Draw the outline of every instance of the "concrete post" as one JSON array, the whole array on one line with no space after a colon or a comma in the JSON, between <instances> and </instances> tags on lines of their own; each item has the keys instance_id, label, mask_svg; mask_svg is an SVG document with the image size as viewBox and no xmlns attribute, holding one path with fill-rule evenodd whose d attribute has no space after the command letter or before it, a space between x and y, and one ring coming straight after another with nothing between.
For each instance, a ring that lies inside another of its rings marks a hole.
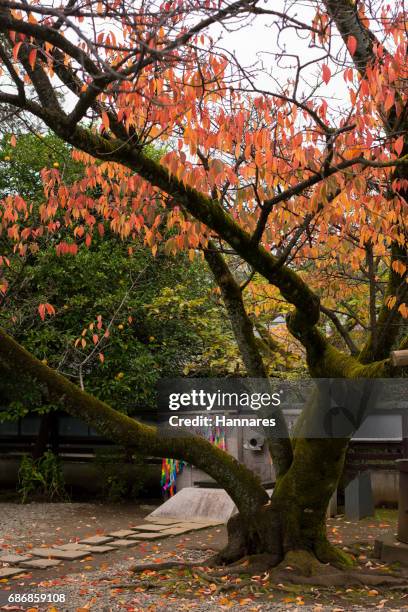
<instances>
[{"instance_id":1,"label":"concrete post","mask_svg":"<svg viewBox=\"0 0 408 612\"><path fill-rule=\"evenodd\" d=\"M396 461L399 471L399 504L398 527L398 540L404 543L408 544L408 459L402 459Z\"/></svg>"}]
</instances>

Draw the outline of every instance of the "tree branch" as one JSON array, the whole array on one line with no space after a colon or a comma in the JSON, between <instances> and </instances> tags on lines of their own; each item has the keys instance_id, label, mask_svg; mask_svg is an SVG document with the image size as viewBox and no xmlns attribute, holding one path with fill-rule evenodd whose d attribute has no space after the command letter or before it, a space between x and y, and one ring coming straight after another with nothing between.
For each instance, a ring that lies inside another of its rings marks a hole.
<instances>
[{"instance_id":1,"label":"tree branch","mask_svg":"<svg viewBox=\"0 0 408 612\"><path fill-rule=\"evenodd\" d=\"M321 304L321 311L331 320L341 336L345 342L350 351L351 355L355 356L359 354L359 350L347 330L343 325L333 310L330 309Z\"/></svg>"},{"instance_id":2,"label":"tree branch","mask_svg":"<svg viewBox=\"0 0 408 612\"><path fill-rule=\"evenodd\" d=\"M222 296L240 352L248 375L253 378L263 378L266 382L269 377L261 356L254 333L253 324L246 311L240 287L231 272L223 256L217 251L214 243L209 240L208 249L204 249L204 257L212 272L217 283L221 290ZM274 409L274 416L277 420L273 438L267 434L268 444L278 478L284 475L290 467L293 458L291 444L287 427L283 414L279 409Z\"/></svg>"},{"instance_id":3,"label":"tree branch","mask_svg":"<svg viewBox=\"0 0 408 612\"><path fill-rule=\"evenodd\" d=\"M224 487L236 504L241 514L249 516L268 501L268 496L255 474L227 453L216 447L202 437L190 435L173 438L160 435L159 431L154 427L143 424L113 409L108 405L83 391L64 377L44 364L33 356L2 330L0 328L0 357L5 364L45 385L54 399L62 404L68 413L85 421L97 429L100 434L132 450L139 452L145 456L172 457L186 460L205 471Z\"/></svg>"}]
</instances>

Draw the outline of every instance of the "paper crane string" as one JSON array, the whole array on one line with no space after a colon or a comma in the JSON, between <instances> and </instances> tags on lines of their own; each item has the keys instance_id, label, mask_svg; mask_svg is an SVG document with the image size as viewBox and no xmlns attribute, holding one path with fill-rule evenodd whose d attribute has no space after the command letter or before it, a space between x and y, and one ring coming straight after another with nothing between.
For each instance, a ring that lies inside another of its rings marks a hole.
<instances>
[{"instance_id":1,"label":"paper crane string","mask_svg":"<svg viewBox=\"0 0 408 612\"><path fill-rule=\"evenodd\" d=\"M176 484L178 473L179 475L187 464L185 461L168 458L162 458L161 485L164 495L171 497L177 492ZM201 430L197 433L211 442L215 446L223 450L227 450L225 431L219 427L210 427L205 430Z\"/></svg>"}]
</instances>

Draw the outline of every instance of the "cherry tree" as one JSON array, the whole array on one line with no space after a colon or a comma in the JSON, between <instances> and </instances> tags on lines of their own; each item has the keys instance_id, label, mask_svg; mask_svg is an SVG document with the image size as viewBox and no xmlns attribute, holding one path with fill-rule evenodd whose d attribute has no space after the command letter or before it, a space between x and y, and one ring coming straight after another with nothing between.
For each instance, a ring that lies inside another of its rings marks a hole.
<instances>
[{"instance_id":1,"label":"cherry tree","mask_svg":"<svg viewBox=\"0 0 408 612\"><path fill-rule=\"evenodd\" d=\"M296 3L282 3L281 10L249 0L234 3L69 1L64 7L2 0L0 12L2 79L0 102L26 121L39 120L76 149L73 155L87 166L86 177L67 189L57 167L43 172L45 200L41 208L41 229L27 226L29 204L17 195L2 202L2 228L15 242L15 251L24 254L40 230L54 232L61 222L89 244L104 220L123 238L141 233L154 254L163 239L168 253L187 248L191 257L203 253L220 288L249 376L268 377L245 301L245 291L255 291L255 276L262 279L272 307L284 302L289 333L303 346L310 376L325 378L383 378L401 375L388 358L393 347L408 347L407 208L407 114L406 19L402 5L343 0L310 2L307 20L296 15ZM314 440L301 435L290 441L280 418L281 437L268 441L278 480L271 499L252 473L228 455L200 438L170 439L112 410L33 358L11 338L1 331L0 358L39 380L68 411L89 421L102 433L139 452L185 459L205 470L224 487L236 503L240 514L229 522L229 545L220 558L229 561L252 553L267 553L272 565L294 551L305 551L324 562L347 565L348 557L328 543L325 531L325 510L341 476L348 440ZM270 50L280 78L262 68L246 67L210 33L234 29L246 34L253 19L269 20L275 28ZM231 269L229 257L240 258L248 277L242 282ZM289 31L294 32L300 52L289 53L282 42ZM168 148L159 162L145 152L153 142ZM58 252L75 254L75 242L57 244ZM302 43L314 56L302 55ZM326 323L339 334L336 342ZM318 401L307 410L319 410Z\"/></svg>"}]
</instances>

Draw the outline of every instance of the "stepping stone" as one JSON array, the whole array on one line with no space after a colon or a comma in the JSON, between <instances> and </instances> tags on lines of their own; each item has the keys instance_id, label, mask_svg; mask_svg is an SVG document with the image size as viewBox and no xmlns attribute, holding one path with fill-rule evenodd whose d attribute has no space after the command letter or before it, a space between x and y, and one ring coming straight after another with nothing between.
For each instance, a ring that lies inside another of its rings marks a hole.
<instances>
[{"instance_id":1,"label":"stepping stone","mask_svg":"<svg viewBox=\"0 0 408 612\"><path fill-rule=\"evenodd\" d=\"M59 559L68 560L75 560L84 558L88 555L88 551L83 549L79 550L66 550L54 548L36 548L31 550L31 553L36 556L47 558Z\"/></svg>"},{"instance_id":2,"label":"stepping stone","mask_svg":"<svg viewBox=\"0 0 408 612\"><path fill-rule=\"evenodd\" d=\"M204 520L206 519L201 520L189 519L189 523L198 525L199 526L208 527L217 526L225 524L223 521L215 520ZM181 522L183 521L178 521Z\"/></svg>"},{"instance_id":3,"label":"stepping stone","mask_svg":"<svg viewBox=\"0 0 408 612\"><path fill-rule=\"evenodd\" d=\"M31 557L17 554L9 554L1 557L0 556L0 561L4 563L14 564L18 564L20 562L25 561L31 559Z\"/></svg>"},{"instance_id":4,"label":"stepping stone","mask_svg":"<svg viewBox=\"0 0 408 612\"><path fill-rule=\"evenodd\" d=\"M137 526L132 529L145 532L150 531L155 532L160 531L167 528L166 527L165 525L155 524L150 523L148 524L142 524Z\"/></svg>"},{"instance_id":5,"label":"stepping stone","mask_svg":"<svg viewBox=\"0 0 408 612\"><path fill-rule=\"evenodd\" d=\"M113 537L103 536L93 536L79 541L82 544L99 545L103 545L109 543L110 541L111 543L114 538Z\"/></svg>"},{"instance_id":6,"label":"stepping stone","mask_svg":"<svg viewBox=\"0 0 408 612\"><path fill-rule=\"evenodd\" d=\"M55 548L64 550L79 551L85 551L88 553L96 553L98 554L110 552L115 550L115 547L111 545L107 545L95 546L77 543L70 543L57 546Z\"/></svg>"},{"instance_id":7,"label":"stepping stone","mask_svg":"<svg viewBox=\"0 0 408 612\"><path fill-rule=\"evenodd\" d=\"M135 542L129 539L116 539L118 540L114 540L112 544L115 546L123 547L124 548L132 546L136 545L135 544Z\"/></svg>"},{"instance_id":8,"label":"stepping stone","mask_svg":"<svg viewBox=\"0 0 408 612\"><path fill-rule=\"evenodd\" d=\"M88 550L89 546L90 545L82 544L78 543L80 542L70 542L70 543L59 545L52 548L60 549L65 550L75 550L73 551L80 550Z\"/></svg>"},{"instance_id":9,"label":"stepping stone","mask_svg":"<svg viewBox=\"0 0 408 612\"><path fill-rule=\"evenodd\" d=\"M192 528L183 528L173 527L175 528L170 528L165 530L163 533L163 534L168 535L179 535L185 533L189 533L187 532L192 531Z\"/></svg>"},{"instance_id":10,"label":"stepping stone","mask_svg":"<svg viewBox=\"0 0 408 612\"><path fill-rule=\"evenodd\" d=\"M136 533L132 536L130 536L129 540L153 540L166 537L168 533L162 532L161 533L155 532L139 532L141 533Z\"/></svg>"},{"instance_id":11,"label":"stepping stone","mask_svg":"<svg viewBox=\"0 0 408 612\"><path fill-rule=\"evenodd\" d=\"M192 522L184 522L178 524L173 527L176 528L182 528L192 530L196 530L205 528L208 525Z\"/></svg>"},{"instance_id":12,"label":"stepping stone","mask_svg":"<svg viewBox=\"0 0 408 612\"><path fill-rule=\"evenodd\" d=\"M86 550L87 550L88 553L102 554L117 550L116 549L114 545L114 542L112 542L111 545L91 546L87 546Z\"/></svg>"},{"instance_id":13,"label":"stepping stone","mask_svg":"<svg viewBox=\"0 0 408 612\"><path fill-rule=\"evenodd\" d=\"M182 519L161 518L160 517L154 518L156 517L147 517L144 519L152 523L160 525L173 525L182 522Z\"/></svg>"},{"instance_id":14,"label":"stepping stone","mask_svg":"<svg viewBox=\"0 0 408 612\"><path fill-rule=\"evenodd\" d=\"M58 565L62 562L60 560L50 559L33 559L31 560L22 562L21 567L32 569L47 569Z\"/></svg>"},{"instance_id":15,"label":"stepping stone","mask_svg":"<svg viewBox=\"0 0 408 612\"><path fill-rule=\"evenodd\" d=\"M124 530L120 530L113 532L112 532L107 535L117 538L125 538L135 533L134 532L133 530L126 530L122 529Z\"/></svg>"},{"instance_id":16,"label":"stepping stone","mask_svg":"<svg viewBox=\"0 0 408 612\"><path fill-rule=\"evenodd\" d=\"M0 568L0 579L4 579L12 577L24 573L22 569L15 568L3 567L4 568Z\"/></svg>"}]
</instances>

